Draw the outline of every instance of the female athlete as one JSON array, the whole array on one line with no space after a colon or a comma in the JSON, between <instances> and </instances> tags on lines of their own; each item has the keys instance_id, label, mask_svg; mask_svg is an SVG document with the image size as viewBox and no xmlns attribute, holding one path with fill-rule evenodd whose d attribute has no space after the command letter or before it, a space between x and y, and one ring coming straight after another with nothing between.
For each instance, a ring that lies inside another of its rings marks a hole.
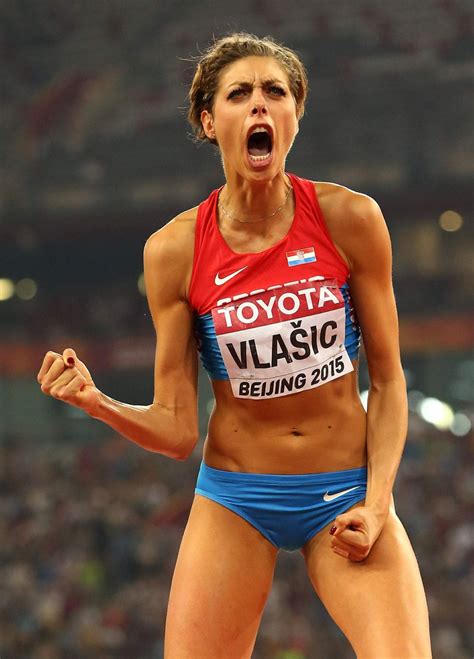
<instances>
[{"instance_id":1,"label":"female athlete","mask_svg":"<svg viewBox=\"0 0 474 659\"><path fill-rule=\"evenodd\" d=\"M301 550L314 589L361 659L423 659L431 656L426 599L415 555L393 505L392 490L407 431L406 387L400 360L396 309L391 279L391 250L388 232L379 205L371 198L334 183L307 181L285 171L285 160L297 134L307 91L306 71L295 53L270 39L237 33L215 42L199 60L190 91L189 117L197 136L218 146L226 182L197 207L181 213L148 239L144 252L145 279L149 306L157 333L153 404L138 407L113 400L97 389L89 372L71 348L46 354L38 376L43 392L82 409L145 448L179 460L188 458L198 439L197 404L197 352L210 375L215 395L195 496L173 576L166 623L165 655L167 659L241 659L251 656L265 603L270 592L278 549ZM367 414L359 400L357 370L360 330L363 336L371 381Z\"/></svg>"}]
</instances>

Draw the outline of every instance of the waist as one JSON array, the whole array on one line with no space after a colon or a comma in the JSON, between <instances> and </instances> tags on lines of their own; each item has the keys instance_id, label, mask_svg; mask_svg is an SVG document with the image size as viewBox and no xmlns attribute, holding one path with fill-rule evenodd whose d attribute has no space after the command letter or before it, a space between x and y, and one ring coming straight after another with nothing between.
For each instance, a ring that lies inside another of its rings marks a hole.
<instances>
[{"instance_id":1,"label":"waist","mask_svg":"<svg viewBox=\"0 0 474 659\"><path fill-rule=\"evenodd\" d=\"M313 392L304 392L278 401L246 401L237 405L219 405L219 395L215 396L217 404L210 418L208 433L204 448L204 459L209 466L231 471L273 473L303 473L347 469L366 463L366 414L358 396L352 397L347 393L338 400L327 392L323 400ZM222 388L225 383L218 383L217 389ZM336 385L331 383L325 386L331 388Z\"/></svg>"}]
</instances>

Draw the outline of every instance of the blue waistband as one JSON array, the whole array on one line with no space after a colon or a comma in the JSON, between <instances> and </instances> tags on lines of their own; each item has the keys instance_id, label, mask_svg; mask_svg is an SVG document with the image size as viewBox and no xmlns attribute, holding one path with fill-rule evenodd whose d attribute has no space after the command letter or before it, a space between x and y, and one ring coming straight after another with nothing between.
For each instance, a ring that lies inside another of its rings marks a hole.
<instances>
[{"instance_id":1,"label":"blue waistband","mask_svg":"<svg viewBox=\"0 0 474 659\"><path fill-rule=\"evenodd\" d=\"M207 474L214 480L220 480L224 482L233 483L276 484L280 485L297 486L302 484L320 486L324 487L339 483L345 483L349 481L366 481L367 477L367 466L332 472L324 472L297 474L281 474L240 472L223 470L208 466L203 460L200 469L200 473Z\"/></svg>"}]
</instances>

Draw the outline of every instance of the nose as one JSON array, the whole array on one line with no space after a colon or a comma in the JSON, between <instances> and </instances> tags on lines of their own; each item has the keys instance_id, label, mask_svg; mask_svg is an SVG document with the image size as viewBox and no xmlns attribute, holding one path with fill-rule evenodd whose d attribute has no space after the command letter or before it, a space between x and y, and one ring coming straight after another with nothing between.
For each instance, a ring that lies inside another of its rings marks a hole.
<instances>
[{"instance_id":1,"label":"nose","mask_svg":"<svg viewBox=\"0 0 474 659\"><path fill-rule=\"evenodd\" d=\"M254 91L253 100L251 114L254 116L261 114L266 116L267 112L267 109L264 94L263 96L262 90L258 89Z\"/></svg>"},{"instance_id":2,"label":"nose","mask_svg":"<svg viewBox=\"0 0 474 659\"><path fill-rule=\"evenodd\" d=\"M265 105L266 104L255 104L253 108L252 109L252 115L256 115L260 114L265 115L267 114L267 109Z\"/></svg>"}]
</instances>

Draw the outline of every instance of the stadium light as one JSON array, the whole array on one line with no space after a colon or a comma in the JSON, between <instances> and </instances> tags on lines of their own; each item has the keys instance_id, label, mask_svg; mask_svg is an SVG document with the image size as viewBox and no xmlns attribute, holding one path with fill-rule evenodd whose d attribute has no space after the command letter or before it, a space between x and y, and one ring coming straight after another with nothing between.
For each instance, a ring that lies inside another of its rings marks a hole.
<instances>
[{"instance_id":1,"label":"stadium light","mask_svg":"<svg viewBox=\"0 0 474 659\"><path fill-rule=\"evenodd\" d=\"M0 302L5 301L9 299L14 295L15 289L14 283L11 279L5 278L0 278Z\"/></svg>"},{"instance_id":2,"label":"stadium light","mask_svg":"<svg viewBox=\"0 0 474 659\"><path fill-rule=\"evenodd\" d=\"M463 413L457 412L459 413L454 414L453 420L449 428L454 435L458 437L462 437L468 434L472 428L472 424L468 416Z\"/></svg>"},{"instance_id":3,"label":"stadium light","mask_svg":"<svg viewBox=\"0 0 474 659\"><path fill-rule=\"evenodd\" d=\"M37 283L33 280L29 278L23 278L17 282L15 288L16 294L20 299L28 301L32 299L36 296L38 289Z\"/></svg>"},{"instance_id":4,"label":"stadium light","mask_svg":"<svg viewBox=\"0 0 474 659\"><path fill-rule=\"evenodd\" d=\"M440 215L439 220L439 224L441 228L445 231L449 232L453 232L457 231L462 227L463 223L463 218L460 214L455 211L451 210L447 210Z\"/></svg>"},{"instance_id":5,"label":"stadium light","mask_svg":"<svg viewBox=\"0 0 474 659\"><path fill-rule=\"evenodd\" d=\"M447 430L452 424L454 417L454 413L451 407L447 404L435 398L428 397L419 403L418 408L418 412L424 420L441 430Z\"/></svg>"}]
</instances>

